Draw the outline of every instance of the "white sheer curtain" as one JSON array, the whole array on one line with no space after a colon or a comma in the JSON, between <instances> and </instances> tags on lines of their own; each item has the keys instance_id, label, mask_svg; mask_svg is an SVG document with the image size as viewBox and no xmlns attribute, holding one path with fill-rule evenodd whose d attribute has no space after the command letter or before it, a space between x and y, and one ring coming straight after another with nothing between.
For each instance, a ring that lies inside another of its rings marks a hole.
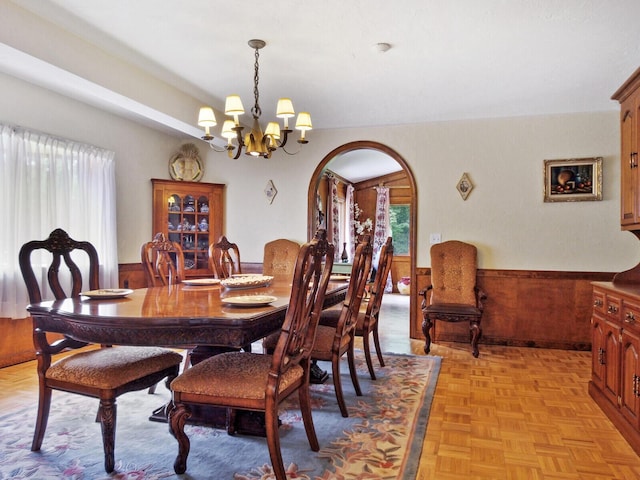
<instances>
[{"instance_id":1,"label":"white sheer curtain","mask_svg":"<svg viewBox=\"0 0 640 480\"><path fill-rule=\"evenodd\" d=\"M27 294L18 264L18 253L21 246L28 241L45 239L56 228L63 228L74 240L87 240L96 247L100 261L100 286L105 287L118 287L115 172L114 152L24 129L0 124L0 198L2 202L2 224L0 228L0 317L22 318L26 316L25 306L29 303ZM38 264L38 257L32 254L32 263ZM44 298L52 298L48 291L43 291ZM46 279L46 268L41 273ZM43 256L42 265L46 263Z\"/></svg>"},{"instance_id":2,"label":"white sheer curtain","mask_svg":"<svg viewBox=\"0 0 640 480\"><path fill-rule=\"evenodd\" d=\"M333 175L327 176L329 190L328 201L328 212L330 212L330 221L328 235L327 234L329 242L335 244L334 261L339 262L342 250L340 243L340 206L338 196L338 180Z\"/></svg>"},{"instance_id":3,"label":"white sheer curtain","mask_svg":"<svg viewBox=\"0 0 640 480\"><path fill-rule=\"evenodd\" d=\"M355 205L354 198L354 185L348 184L346 189L345 206L347 213L345 217L347 223L346 228L345 242L347 243L346 250L348 252L350 261L354 258L355 250L355 244L354 209Z\"/></svg>"}]
</instances>

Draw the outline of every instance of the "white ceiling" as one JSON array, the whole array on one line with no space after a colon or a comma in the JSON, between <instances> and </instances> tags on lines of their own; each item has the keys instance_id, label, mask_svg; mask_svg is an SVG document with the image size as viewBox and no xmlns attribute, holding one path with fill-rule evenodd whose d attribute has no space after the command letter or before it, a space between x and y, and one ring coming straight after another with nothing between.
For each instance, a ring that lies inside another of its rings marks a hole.
<instances>
[{"instance_id":1,"label":"white ceiling","mask_svg":"<svg viewBox=\"0 0 640 480\"><path fill-rule=\"evenodd\" d=\"M277 97L291 96L297 111L310 111L315 129L393 125L434 121L617 110L610 96L640 64L640 0L324 0L313 2L294 0L263 1L161 0L11 0L16 4L44 17L96 45L135 64L222 110L226 94L240 93L247 111L253 104L253 50L246 44L250 38L261 38L268 44L260 53L260 102L264 118L273 118ZM391 44L391 50L381 54L374 46L381 41Z\"/></svg>"}]
</instances>

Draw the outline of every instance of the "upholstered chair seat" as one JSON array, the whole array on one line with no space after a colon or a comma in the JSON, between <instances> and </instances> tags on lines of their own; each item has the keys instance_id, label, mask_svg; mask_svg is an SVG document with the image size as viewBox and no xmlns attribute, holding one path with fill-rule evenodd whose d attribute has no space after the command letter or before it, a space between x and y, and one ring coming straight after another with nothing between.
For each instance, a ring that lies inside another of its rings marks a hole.
<instances>
[{"instance_id":1,"label":"upholstered chair seat","mask_svg":"<svg viewBox=\"0 0 640 480\"><path fill-rule=\"evenodd\" d=\"M178 353L167 349L154 347L143 348L120 346L122 347L104 348L82 352L61 359L52 364L45 374L47 379L100 389L116 389L152 374L180 364L183 357Z\"/></svg>"},{"instance_id":2,"label":"upholstered chair seat","mask_svg":"<svg viewBox=\"0 0 640 480\"><path fill-rule=\"evenodd\" d=\"M273 362L272 355L241 352L229 352L214 356L191 367L171 383L171 388L174 392L191 393L208 397L215 405L217 399L224 399L226 406L238 408L248 407L246 399L251 399L252 405L255 400L266 401L265 388L268 374ZM289 386L301 381L304 374L303 368L296 364L294 367L283 372L278 386L280 394L285 392Z\"/></svg>"}]
</instances>

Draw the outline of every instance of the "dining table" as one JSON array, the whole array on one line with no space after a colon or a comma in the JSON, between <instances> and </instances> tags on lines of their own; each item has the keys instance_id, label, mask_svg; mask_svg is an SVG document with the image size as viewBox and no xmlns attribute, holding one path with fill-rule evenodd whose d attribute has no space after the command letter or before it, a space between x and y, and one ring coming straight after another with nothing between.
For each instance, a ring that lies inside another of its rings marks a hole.
<instances>
[{"instance_id":1,"label":"dining table","mask_svg":"<svg viewBox=\"0 0 640 480\"><path fill-rule=\"evenodd\" d=\"M278 330L281 326L286 313L292 288L291 277L274 277L262 285L236 288L222 285L213 279L131 290L123 289L104 289L65 299L30 304L27 309L32 316L34 327L47 332L59 333L83 342L106 345L157 346L181 348L193 346L192 362L223 351L246 349L253 343ZM346 295L347 283L342 281L330 281L326 291L323 308L328 308L343 301ZM193 423L203 423L222 428L225 418L203 414L196 415ZM245 426L238 424L239 432L258 434L262 433L249 416ZM160 408L151 419L161 420Z\"/></svg>"}]
</instances>

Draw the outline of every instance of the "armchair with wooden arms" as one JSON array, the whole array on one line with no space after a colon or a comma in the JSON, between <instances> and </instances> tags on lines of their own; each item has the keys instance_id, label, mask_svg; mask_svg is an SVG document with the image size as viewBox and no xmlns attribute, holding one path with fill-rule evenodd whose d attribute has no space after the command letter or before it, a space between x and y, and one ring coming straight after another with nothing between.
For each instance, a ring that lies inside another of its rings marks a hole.
<instances>
[{"instance_id":1,"label":"armchair with wooden arms","mask_svg":"<svg viewBox=\"0 0 640 480\"><path fill-rule=\"evenodd\" d=\"M319 231L315 239L301 247L296 264L289 305L273 355L242 352L229 352L209 358L187 370L171 383L172 399L168 409L170 431L178 441L178 454L174 463L174 471L179 474L186 472L190 443L184 428L186 420L190 417L193 405L214 405L229 408L233 411L243 409L264 412L267 444L276 480L287 480L280 445L278 410L280 403L297 391L306 434L312 450L319 451L319 444L313 423L309 388L310 356L333 261L334 246L326 241L326 232ZM234 425L231 417L229 425Z\"/></svg>"},{"instance_id":2,"label":"armchair with wooden arms","mask_svg":"<svg viewBox=\"0 0 640 480\"><path fill-rule=\"evenodd\" d=\"M240 258L240 253L237 244L231 242L223 234L217 242L210 244L209 249L209 266L211 271L215 273L216 277L222 280L230 277L235 274L242 274Z\"/></svg>"},{"instance_id":3,"label":"armchair with wooden arms","mask_svg":"<svg viewBox=\"0 0 640 480\"><path fill-rule=\"evenodd\" d=\"M39 397L36 424L31 450L39 451L43 441L50 411L53 390L65 391L99 399L98 417L102 432L105 470L108 474L114 470L115 429L116 425L116 398L122 394L132 391L148 389L167 377L167 383L178 375L182 356L168 349L153 347L115 347L95 348L66 356L54 362L52 358L55 354L87 346L86 342L81 342L67 336L50 344L39 316L33 315L33 338L37 356L37 368L39 380ZM91 290L99 290L99 263L97 251L90 242L72 240L63 229L55 229L45 241L34 240L23 245L19 253L19 264L28 292L31 304L43 301L42 290L37 278L43 276L41 270L42 260L35 260L33 264L37 266L37 277L32 264L31 253L48 251L52 258L47 273L49 287L56 300L80 295L83 285L81 270L71 257L80 260L76 253L86 253L89 267L88 286ZM70 292L67 296L59 272L63 262L70 274Z\"/></svg>"},{"instance_id":4,"label":"armchair with wooden arms","mask_svg":"<svg viewBox=\"0 0 640 480\"><path fill-rule=\"evenodd\" d=\"M472 351L474 358L479 356L478 343L482 333L481 322L484 307L482 302L488 297L476 284L477 268L477 248L473 245L463 242L454 240L435 244L430 248L431 266L431 284L419 293L423 298L422 306L423 320L422 328L425 336L425 354L430 352L431 337L430 330L435 327L435 320L451 322L469 322Z\"/></svg>"}]
</instances>

